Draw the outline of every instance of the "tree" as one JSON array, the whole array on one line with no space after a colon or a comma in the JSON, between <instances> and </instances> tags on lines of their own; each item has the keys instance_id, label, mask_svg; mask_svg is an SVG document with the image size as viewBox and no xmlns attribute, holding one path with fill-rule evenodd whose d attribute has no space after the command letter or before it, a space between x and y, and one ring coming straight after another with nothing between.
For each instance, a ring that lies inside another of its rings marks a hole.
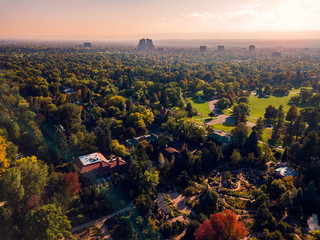
<instances>
[{"instance_id":1,"label":"tree","mask_svg":"<svg viewBox=\"0 0 320 240\"><path fill-rule=\"evenodd\" d=\"M21 201L24 195L24 189L21 183L21 173L19 169L15 168L11 168L6 172L2 182L1 184L2 186L2 191L4 199L6 200L9 206L13 207L17 207L18 205Z\"/></svg>"},{"instance_id":2,"label":"tree","mask_svg":"<svg viewBox=\"0 0 320 240\"><path fill-rule=\"evenodd\" d=\"M156 93L154 93L151 98L150 100L150 104L151 102L152 104L158 102L158 100L159 102L158 97Z\"/></svg>"},{"instance_id":3,"label":"tree","mask_svg":"<svg viewBox=\"0 0 320 240\"><path fill-rule=\"evenodd\" d=\"M72 195L74 195L78 193L80 191L81 187L81 183L79 181L79 176L77 172L69 172L64 176L63 183L63 187L65 191Z\"/></svg>"},{"instance_id":4,"label":"tree","mask_svg":"<svg viewBox=\"0 0 320 240\"><path fill-rule=\"evenodd\" d=\"M260 116L256 123L256 127L255 125L254 130L256 131L258 139L261 140L262 140L262 138L264 127L263 119Z\"/></svg>"},{"instance_id":5,"label":"tree","mask_svg":"<svg viewBox=\"0 0 320 240\"><path fill-rule=\"evenodd\" d=\"M145 191L145 193L155 193L156 188L159 183L159 171L152 172L147 170L144 173L143 177L143 181L141 182L142 186Z\"/></svg>"},{"instance_id":6,"label":"tree","mask_svg":"<svg viewBox=\"0 0 320 240\"><path fill-rule=\"evenodd\" d=\"M227 98L222 98L220 99L219 99L217 103L217 107L220 111L226 109L230 106L231 106L231 103L229 99Z\"/></svg>"},{"instance_id":7,"label":"tree","mask_svg":"<svg viewBox=\"0 0 320 240\"><path fill-rule=\"evenodd\" d=\"M275 198L273 199L278 199L282 194L286 192L286 190L287 190L285 185L283 181L281 180L273 180L270 186L270 193L271 197Z\"/></svg>"},{"instance_id":8,"label":"tree","mask_svg":"<svg viewBox=\"0 0 320 240\"><path fill-rule=\"evenodd\" d=\"M168 104L169 106L168 101L168 97L166 92L164 91L162 92L161 93L160 103L164 108L168 108Z\"/></svg>"},{"instance_id":9,"label":"tree","mask_svg":"<svg viewBox=\"0 0 320 240\"><path fill-rule=\"evenodd\" d=\"M236 149L234 149L230 158L231 158L232 163L235 164L239 163L241 159L241 155L240 152Z\"/></svg>"},{"instance_id":10,"label":"tree","mask_svg":"<svg viewBox=\"0 0 320 240\"><path fill-rule=\"evenodd\" d=\"M297 109L296 105L292 105L288 111L286 116L286 120L292 122L296 120L298 118L299 112L298 107Z\"/></svg>"},{"instance_id":11,"label":"tree","mask_svg":"<svg viewBox=\"0 0 320 240\"><path fill-rule=\"evenodd\" d=\"M293 133L296 137L297 138L301 136L305 129L305 123L302 116L300 114L295 122L294 121L293 128Z\"/></svg>"},{"instance_id":12,"label":"tree","mask_svg":"<svg viewBox=\"0 0 320 240\"><path fill-rule=\"evenodd\" d=\"M234 119L235 123L235 125L238 125L239 122L244 122L244 124L247 120L246 117L249 116L250 111L250 107L249 104L241 102L240 103L234 106L233 109L233 113L232 115Z\"/></svg>"},{"instance_id":13,"label":"tree","mask_svg":"<svg viewBox=\"0 0 320 240\"><path fill-rule=\"evenodd\" d=\"M130 127L126 129L123 134L124 139L130 139L136 136L136 131L132 128Z\"/></svg>"},{"instance_id":14,"label":"tree","mask_svg":"<svg viewBox=\"0 0 320 240\"><path fill-rule=\"evenodd\" d=\"M13 225L13 217L12 210L7 205L3 205L5 206L0 207L0 233L1 239L16 239L18 238L13 238L13 236L18 229Z\"/></svg>"},{"instance_id":15,"label":"tree","mask_svg":"<svg viewBox=\"0 0 320 240\"><path fill-rule=\"evenodd\" d=\"M65 215L63 215L60 208L58 208L53 204L49 204L43 206L37 210L32 210L26 218L25 222L25 226L24 228L26 239L35 240L39 240L46 239L50 240L66 238L71 238L72 236L70 232L71 226L70 222Z\"/></svg>"},{"instance_id":16,"label":"tree","mask_svg":"<svg viewBox=\"0 0 320 240\"><path fill-rule=\"evenodd\" d=\"M120 144L119 144L118 140L112 140L111 147L112 151L117 155L124 157L126 154L126 149L124 145Z\"/></svg>"},{"instance_id":17,"label":"tree","mask_svg":"<svg viewBox=\"0 0 320 240\"><path fill-rule=\"evenodd\" d=\"M111 130L110 132L109 128L105 128L105 130L100 127L98 127L97 130L97 145L99 149L102 153L107 155L110 153L111 147L111 140L112 142L111 135Z\"/></svg>"},{"instance_id":18,"label":"tree","mask_svg":"<svg viewBox=\"0 0 320 240\"><path fill-rule=\"evenodd\" d=\"M9 161L6 156L7 156L7 152L6 151L7 145L4 139L0 136L0 175L5 172L5 171L9 166Z\"/></svg>"},{"instance_id":19,"label":"tree","mask_svg":"<svg viewBox=\"0 0 320 240\"><path fill-rule=\"evenodd\" d=\"M70 103L65 103L67 104L60 105L58 109L58 115L61 123L64 127L67 133L70 134L76 132L79 128L81 124L81 108L78 106L74 104Z\"/></svg>"},{"instance_id":20,"label":"tree","mask_svg":"<svg viewBox=\"0 0 320 240\"><path fill-rule=\"evenodd\" d=\"M272 138L273 140L277 140L281 137L280 136L284 129L284 114L283 107L284 106L280 105L277 111L277 121L274 127L273 128L272 134Z\"/></svg>"},{"instance_id":21,"label":"tree","mask_svg":"<svg viewBox=\"0 0 320 240\"><path fill-rule=\"evenodd\" d=\"M269 105L265 110L264 118L269 121L271 121L275 120L278 114L278 110L274 107L275 106Z\"/></svg>"},{"instance_id":22,"label":"tree","mask_svg":"<svg viewBox=\"0 0 320 240\"><path fill-rule=\"evenodd\" d=\"M247 231L243 223L238 221L237 215L232 211L227 209L224 212L211 215L210 220L205 221L199 226L195 232L195 240L209 240L213 239L218 240L238 240L244 238L247 232Z\"/></svg>"},{"instance_id":23,"label":"tree","mask_svg":"<svg viewBox=\"0 0 320 240\"><path fill-rule=\"evenodd\" d=\"M163 155L160 151L158 158L158 161L161 166L163 166L165 164L165 160Z\"/></svg>"},{"instance_id":24,"label":"tree","mask_svg":"<svg viewBox=\"0 0 320 240\"><path fill-rule=\"evenodd\" d=\"M48 165L44 164L37 160L37 158L33 156L34 157L30 157L22 158L18 161L17 160L18 166L19 171L20 169L21 175L21 182L23 186L25 194L23 199L27 200L34 195L39 196L42 191L47 184L48 180Z\"/></svg>"},{"instance_id":25,"label":"tree","mask_svg":"<svg viewBox=\"0 0 320 240\"><path fill-rule=\"evenodd\" d=\"M223 204L222 200L220 199L219 195L215 190L211 189L205 189L203 194L200 199L200 208L206 213L210 213L214 212L215 213L222 210Z\"/></svg>"},{"instance_id":26,"label":"tree","mask_svg":"<svg viewBox=\"0 0 320 240\"><path fill-rule=\"evenodd\" d=\"M253 130L249 137L250 138L247 138L244 148L244 151L247 153L254 153L257 157L258 155L258 138L257 134L255 130Z\"/></svg>"},{"instance_id":27,"label":"tree","mask_svg":"<svg viewBox=\"0 0 320 240\"><path fill-rule=\"evenodd\" d=\"M242 148L245 142L249 132L248 128L245 123L242 122L238 124L231 132L234 137L235 141L239 148Z\"/></svg>"}]
</instances>

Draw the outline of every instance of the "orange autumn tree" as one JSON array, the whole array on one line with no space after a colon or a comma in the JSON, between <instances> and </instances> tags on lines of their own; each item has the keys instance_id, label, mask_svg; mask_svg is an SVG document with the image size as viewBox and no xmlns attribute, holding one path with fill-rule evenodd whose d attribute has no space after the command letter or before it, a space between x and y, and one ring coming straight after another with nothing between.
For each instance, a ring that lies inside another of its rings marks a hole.
<instances>
[{"instance_id":1,"label":"orange autumn tree","mask_svg":"<svg viewBox=\"0 0 320 240\"><path fill-rule=\"evenodd\" d=\"M203 222L196 230L194 235L196 240L213 240L211 239L220 240L238 240L244 238L247 232L247 231L243 223L238 221L237 215L232 211L227 209L223 212L211 215L210 219Z\"/></svg>"},{"instance_id":2,"label":"orange autumn tree","mask_svg":"<svg viewBox=\"0 0 320 240\"><path fill-rule=\"evenodd\" d=\"M5 139L3 139L0 135L0 175L5 172L5 171L9 166L9 160L6 158L7 154L6 149L7 145L5 141Z\"/></svg>"},{"instance_id":3,"label":"orange autumn tree","mask_svg":"<svg viewBox=\"0 0 320 240\"><path fill-rule=\"evenodd\" d=\"M73 195L77 194L80 190L81 186L81 183L79 181L79 176L77 172L69 172L64 176L63 183L63 187L65 191L72 195Z\"/></svg>"}]
</instances>

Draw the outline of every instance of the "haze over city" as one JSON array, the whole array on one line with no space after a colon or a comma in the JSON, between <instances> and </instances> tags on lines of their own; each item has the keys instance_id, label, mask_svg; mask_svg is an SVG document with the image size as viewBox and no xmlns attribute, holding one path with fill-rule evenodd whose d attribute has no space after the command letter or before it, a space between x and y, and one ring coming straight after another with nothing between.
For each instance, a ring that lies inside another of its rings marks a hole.
<instances>
[{"instance_id":1,"label":"haze over city","mask_svg":"<svg viewBox=\"0 0 320 240\"><path fill-rule=\"evenodd\" d=\"M193 1L189 0L157 0L153 1L139 0L135 1L123 0L94 0L90 1L82 0L55 1L41 0L0 0L0 39L7 39L70 40L132 40L145 35L158 39L293 39L320 38L320 22L318 18L320 11L320 6L318 0L228 0L224 1L210 0Z\"/></svg>"}]
</instances>

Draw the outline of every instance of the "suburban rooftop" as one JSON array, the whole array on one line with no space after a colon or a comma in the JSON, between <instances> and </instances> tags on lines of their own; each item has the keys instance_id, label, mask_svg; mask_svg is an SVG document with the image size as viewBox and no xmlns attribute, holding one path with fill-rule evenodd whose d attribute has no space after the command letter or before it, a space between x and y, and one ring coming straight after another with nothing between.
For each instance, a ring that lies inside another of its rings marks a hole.
<instances>
[{"instance_id":1,"label":"suburban rooftop","mask_svg":"<svg viewBox=\"0 0 320 240\"><path fill-rule=\"evenodd\" d=\"M81 161L84 166L89 165L94 163L103 161L107 161L107 160L101 153L95 152L97 153L92 153L87 155L79 156L80 161Z\"/></svg>"}]
</instances>

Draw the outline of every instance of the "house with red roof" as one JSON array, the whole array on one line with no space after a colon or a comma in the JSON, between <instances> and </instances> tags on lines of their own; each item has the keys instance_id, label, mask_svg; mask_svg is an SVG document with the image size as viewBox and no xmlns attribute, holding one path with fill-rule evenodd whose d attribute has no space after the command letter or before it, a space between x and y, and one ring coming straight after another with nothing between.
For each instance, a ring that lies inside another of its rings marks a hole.
<instances>
[{"instance_id":1,"label":"house with red roof","mask_svg":"<svg viewBox=\"0 0 320 240\"><path fill-rule=\"evenodd\" d=\"M73 159L74 162L76 166L80 169L79 173L82 174L92 174L97 173L102 175L106 175L110 174L114 172L119 172L123 170L126 164L126 163L121 157L112 155L109 159L106 159L101 153L97 152L77 157Z\"/></svg>"}]
</instances>

